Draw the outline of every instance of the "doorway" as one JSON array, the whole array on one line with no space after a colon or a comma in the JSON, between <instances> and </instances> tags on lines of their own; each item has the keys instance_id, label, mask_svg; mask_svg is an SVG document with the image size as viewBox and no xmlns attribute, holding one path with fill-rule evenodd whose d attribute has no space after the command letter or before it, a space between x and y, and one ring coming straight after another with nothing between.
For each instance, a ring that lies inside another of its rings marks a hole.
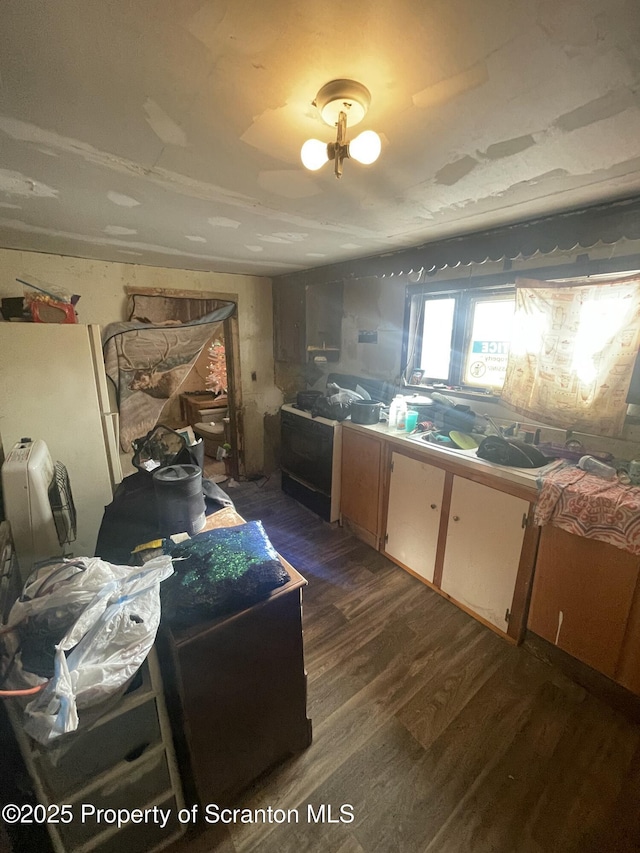
<instances>
[{"instance_id":1,"label":"doorway","mask_svg":"<svg viewBox=\"0 0 640 853\"><path fill-rule=\"evenodd\" d=\"M195 440L203 443L205 476L219 484L232 476L231 418L229 414L229 376L227 368L226 345L224 325L220 325L204 345L193 366L181 385L177 398L168 401L160 417L161 422L178 430L188 425L193 431Z\"/></svg>"},{"instance_id":2,"label":"doorway","mask_svg":"<svg viewBox=\"0 0 640 853\"><path fill-rule=\"evenodd\" d=\"M223 320L210 323L211 332L176 391L164 403L156 421L176 429L190 427L196 438L202 438L205 449L204 469L207 476L219 482L230 477L238 478L244 471L239 360L239 343L236 295L193 291L174 291L151 288L127 288L130 321L147 323L151 327L180 327L187 333L190 326L201 333L208 316L226 305L235 310Z\"/></svg>"}]
</instances>

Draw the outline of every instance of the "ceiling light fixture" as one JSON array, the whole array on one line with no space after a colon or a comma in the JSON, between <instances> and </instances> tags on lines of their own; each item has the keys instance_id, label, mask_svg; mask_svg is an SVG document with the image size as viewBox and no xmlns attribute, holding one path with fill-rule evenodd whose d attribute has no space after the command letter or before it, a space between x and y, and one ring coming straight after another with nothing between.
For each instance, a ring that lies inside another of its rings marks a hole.
<instances>
[{"instance_id":1,"label":"ceiling light fixture","mask_svg":"<svg viewBox=\"0 0 640 853\"><path fill-rule=\"evenodd\" d=\"M328 160L334 160L335 177L340 178L342 174L342 163L345 158L352 158L363 164L368 165L376 161L381 151L381 140L377 133L370 130L362 132L349 143L346 139L347 121L352 126L359 123L366 115L371 99L370 93L366 87L356 81L344 79L338 79L328 83L320 89L313 103L318 109L323 120L330 126L337 127L337 137L336 142L325 143L317 139L309 139L303 145L301 151L301 159L304 166L311 171L319 170Z\"/></svg>"}]
</instances>

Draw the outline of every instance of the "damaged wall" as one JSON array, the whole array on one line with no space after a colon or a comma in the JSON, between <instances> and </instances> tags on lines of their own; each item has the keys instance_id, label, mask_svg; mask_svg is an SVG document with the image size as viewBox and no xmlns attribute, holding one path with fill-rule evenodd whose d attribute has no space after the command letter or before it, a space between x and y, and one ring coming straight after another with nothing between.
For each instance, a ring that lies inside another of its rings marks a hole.
<instances>
[{"instance_id":1,"label":"damaged wall","mask_svg":"<svg viewBox=\"0 0 640 853\"><path fill-rule=\"evenodd\" d=\"M126 285L148 288L184 289L229 294L237 297L240 340L240 375L245 433L245 455L246 475L252 476L263 472L265 451L265 419L277 413L282 401L282 394L274 385L271 283L268 278L172 269L81 259L56 255L0 249L0 297L22 296L22 287L15 278L34 278L65 289L81 296L77 309L80 323L104 326L111 322L126 319Z\"/></svg>"},{"instance_id":2,"label":"damaged wall","mask_svg":"<svg viewBox=\"0 0 640 853\"><path fill-rule=\"evenodd\" d=\"M357 261L352 263L353 277L344 279L342 333L339 362L317 365L312 383L314 388L324 388L327 373L337 372L393 381L399 377L405 305L405 290L409 281L407 277L392 277L376 278L372 276L357 277L360 265ZM591 248L588 253L578 247L571 251L557 250L544 255L539 253L527 258L519 258L510 263L512 281L535 270L544 278L546 268L566 269L566 276L590 274L586 265L587 261L615 264L616 268L634 270L640 266L640 241L621 239L613 245L601 245ZM491 275L504 274L506 267L503 261L481 263L444 269L424 280L424 289L442 290L450 280L453 288L463 288L482 279L485 286L491 285ZM298 277L288 276L284 279L290 286ZM281 287L281 279L275 278L273 288ZM309 274L300 274L301 283L309 279ZM313 286L319 293L322 289L322 285L316 282ZM286 365L279 365L282 371Z\"/></svg>"}]
</instances>

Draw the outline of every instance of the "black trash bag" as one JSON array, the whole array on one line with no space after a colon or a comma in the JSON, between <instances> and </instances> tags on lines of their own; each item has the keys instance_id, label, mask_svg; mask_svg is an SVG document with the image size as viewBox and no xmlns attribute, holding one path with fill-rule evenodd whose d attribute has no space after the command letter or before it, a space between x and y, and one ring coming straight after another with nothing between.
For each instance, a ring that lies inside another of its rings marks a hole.
<instances>
[{"instance_id":1,"label":"black trash bag","mask_svg":"<svg viewBox=\"0 0 640 853\"><path fill-rule=\"evenodd\" d=\"M317 398L313 406L311 413L312 418L321 417L332 420L344 421L350 414L350 402L345 403L337 402L332 402L327 396L322 396Z\"/></svg>"},{"instance_id":2,"label":"black trash bag","mask_svg":"<svg viewBox=\"0 0 640 853\"><path fill-rule=\"evenodd\" d=\"M139 471L124 479L118 486L112 502L105 509L97 541L95 555L109 562L119 565L128 565L131 561L131 552L139 545L162 538L162 532L160 527L156 495L151 472ZM233 501L220 486L207 478L202 477L202 485L205 502L205 514L209 515L226 507L233 507Z\"/></svg>"},{"instance_id":3,"label":"black trash bag","mask_svg":"<svg viewBox=\"0 0 640 853\"><path fill-rule=\"evenodd\" d=\"M550 459L546 457L534 446L515 439L491 435L485 437L481 442L476 452L476 457L498 464L515 467L530 468L539 468L549 463Z\"/></svg>"},{"instance_id":4,"label":"black trash bag","mask_svg":"<svg viewBox=\"0 0 640 853\"><path fill-rule=\"evenodd\" d=\"M233 613L250 606L267 597L272 590L288 582L289 576L260 522L254 521L236 526L205 531L178 544L166 539L164 551L173 558L174 574L161 585L162 618L175 627L186 627Z\"/></svg>"}]
</instances>

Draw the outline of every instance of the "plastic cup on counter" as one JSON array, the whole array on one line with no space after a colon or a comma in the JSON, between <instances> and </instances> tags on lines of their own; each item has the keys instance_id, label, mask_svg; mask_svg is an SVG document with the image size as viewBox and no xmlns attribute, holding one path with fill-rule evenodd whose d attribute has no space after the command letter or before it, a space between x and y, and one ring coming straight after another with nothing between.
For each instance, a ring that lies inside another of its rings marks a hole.
<instances>
[{"instance_id":1,"label":"plastic cup on counter","mask_svg":"<svg viewBox=\"0 0 640 853\"><path fill-rule=\"evenodd\" d=\"M417 426L418 418L418 412L413 410L408 410L406 414L405 428L406 432L413 432Z\"/></svg>"}]
</instances>

